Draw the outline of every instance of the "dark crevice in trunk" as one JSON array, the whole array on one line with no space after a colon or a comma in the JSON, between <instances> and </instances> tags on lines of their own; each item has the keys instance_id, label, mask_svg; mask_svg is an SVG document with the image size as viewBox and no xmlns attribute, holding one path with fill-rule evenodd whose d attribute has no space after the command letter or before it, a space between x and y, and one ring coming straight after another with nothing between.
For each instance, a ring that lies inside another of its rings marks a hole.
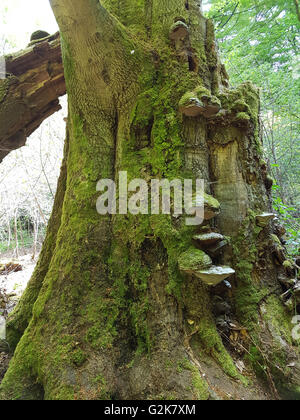
<instances>
[{"instance_id":1,"label":"dark crevice in trunk","mask_svg":"<svg viewBox=\"0 0 300 420\"><path fill-rule=\"evenodd\" d=\"M189 55L188 58L189 67L189 71L196 72L198 71L198 67L197 60L191 55Z\"/></svg>"}]
</instances>

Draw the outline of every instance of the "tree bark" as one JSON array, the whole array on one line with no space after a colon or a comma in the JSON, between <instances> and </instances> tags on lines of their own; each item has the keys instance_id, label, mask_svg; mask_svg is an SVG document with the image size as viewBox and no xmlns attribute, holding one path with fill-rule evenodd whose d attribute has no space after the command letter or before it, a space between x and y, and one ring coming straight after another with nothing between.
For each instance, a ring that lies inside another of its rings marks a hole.
<instances>
[{"instance_id":1,"label":"tree bark","mask_svg":"<svg viewBox=\"0 0 300 420\"><path fill-rule=\"evenodd\" d=\"M300 11L299 2L298 0L294 0L294 2L295 6L298 19L300 22Z\"/></svg>"},{"instance_id":2,"label":"tree bark","mask_svg":"<svg viewBox=\"0 0 300 420\"><path fill-rule=\"evenodd\" d=\"M280 298L283 291L277 278L287 278L284 250L273 232L275 226L271 222L262 227L263 213L271 210L259 133L259 96L256 88L248 83L229 91L225 70L219 61L212 22L202 16L198 1L169 0L121 1L52 0L51 4L61 30L62 51L69 102L68 144L54 211L39 264L26 292L9 323L9 341L17 347L8 371L0 387L0 399L197 399L264 398L236 368L242 357L255 379L255 373L264 375L273 398L277 397L276 385L283 395L299 398L299 362L298 349L291 335L291 318ZM96 211L96 183L101 178L117 179L121 170L128 171L128 179L175 178L206 179L206 192L215 196L221 203L221 214L198 228L186 226L184 219L163 215L127 215L99 216ZM230 238L229 245L206 249L217 265L228 264L236 270L229 289L224 282L213 288L192 274L180 272L179 263L187 253L197 253L194 234L218 232ZM277 265L272 254L283 257ZM286 368L293 361L294 370Z\"/></svg>"}]
</instances>

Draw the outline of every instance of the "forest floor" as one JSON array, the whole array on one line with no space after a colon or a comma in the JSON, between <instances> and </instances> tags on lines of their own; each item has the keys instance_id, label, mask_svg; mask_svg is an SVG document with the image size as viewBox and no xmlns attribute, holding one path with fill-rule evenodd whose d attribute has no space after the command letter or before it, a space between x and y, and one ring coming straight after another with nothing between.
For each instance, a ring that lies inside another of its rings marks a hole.
<instances>
[{"instance_id":1,"label":"forest floor","mask_svg":"<svg viewBox=\"0 0 300 420\"><path fill-rule=\"evenodd\" d=\"M0 339L5 339L5 321L8 315L15 307L22 295L32 274L38 259L38 255L32 260L32 249L22 249L20 252L19 258L15 258L13 252L10 251L0 254L0 267L6 266L11 268L1 272L0 270ZM0 351L0 383L8 367L10 358L8 354Z\"/></svg>"}]
</instances>

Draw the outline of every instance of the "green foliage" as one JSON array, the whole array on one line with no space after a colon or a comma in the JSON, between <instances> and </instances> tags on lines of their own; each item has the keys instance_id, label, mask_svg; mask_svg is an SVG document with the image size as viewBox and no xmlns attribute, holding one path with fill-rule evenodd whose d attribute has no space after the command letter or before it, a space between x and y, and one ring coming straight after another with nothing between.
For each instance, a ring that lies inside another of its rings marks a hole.
<instances>
[{"instance_id":1,"label":"green foliage","mask_svg":"<svg viewBox=\"0 0 300 420\"><path fill-rule=\"evenodd\" d=\"M274 194L273 203L274 208L278 214L282 224L283 224L287 232L287 244L288 250L291 255L298 255L300 247L300 217L296 215L299 214L296 207L289 206L284 203L279 193L280 188L276 183L273 187L273 196Z\"/></svg>"}]
</instances>

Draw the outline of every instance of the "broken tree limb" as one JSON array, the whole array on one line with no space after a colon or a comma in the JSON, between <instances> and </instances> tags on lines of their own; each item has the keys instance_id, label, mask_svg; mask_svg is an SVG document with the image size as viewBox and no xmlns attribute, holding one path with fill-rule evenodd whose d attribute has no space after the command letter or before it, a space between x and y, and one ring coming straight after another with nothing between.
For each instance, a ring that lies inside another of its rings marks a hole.
<instances>
[{"instance_id":1,"label":"broken tree limb","mask_svg":"<svg viewBox=\"0 0 300 420\"><path fill-rule=\"evenodd\" d=\"M59 32L37 42L26 49L12 55L5 57L6 71L6 78L0 81L0 162L13 150L17 149L25 145L27 139L40 125L44 120L57 111L61 109L58 98L66 93L66 89L62 62Z\"/></svg>"}]
</instances>

